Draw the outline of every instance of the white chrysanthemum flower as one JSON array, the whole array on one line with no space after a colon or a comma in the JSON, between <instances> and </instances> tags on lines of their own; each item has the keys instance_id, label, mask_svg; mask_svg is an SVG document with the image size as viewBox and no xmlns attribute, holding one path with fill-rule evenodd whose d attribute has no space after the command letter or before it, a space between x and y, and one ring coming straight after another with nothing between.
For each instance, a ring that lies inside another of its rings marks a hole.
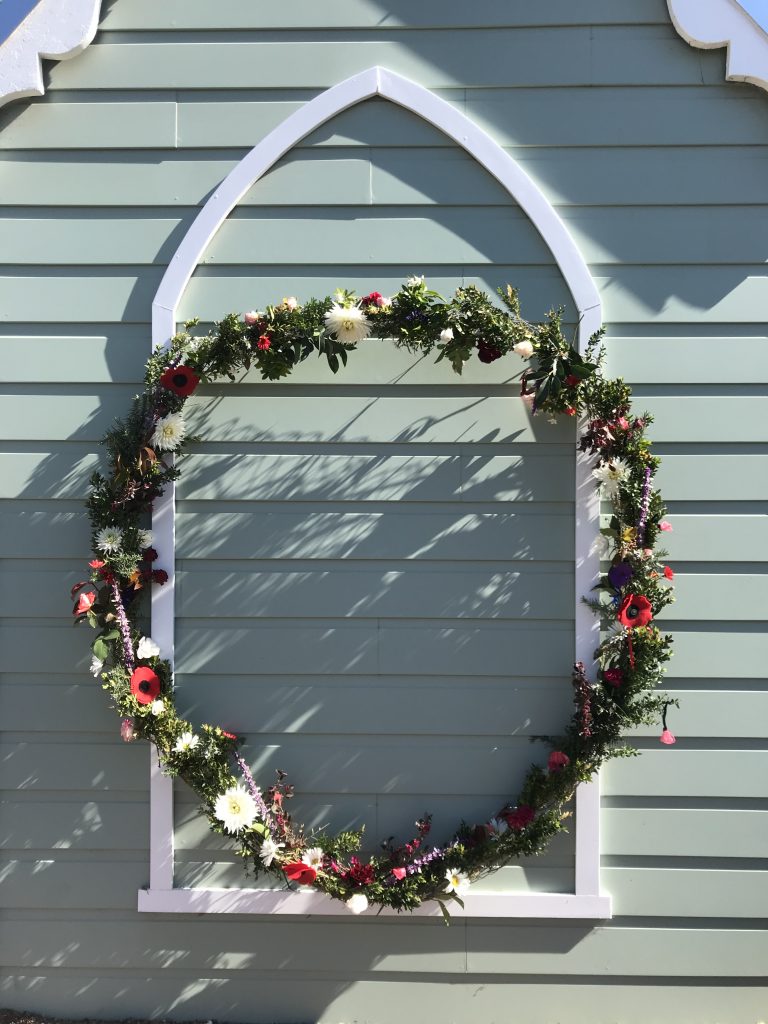
<instances>
[{"instance_id":1,"label":"white chrysanthemum flower","mask_svg":"<svg viewBox=\"0 0 768 1024\"><path fill-rule=\"evenodd\" d=\"M155 425L155 429L150 442L155 449L173 451L179 447L183 440L186 432L186 425L181 413L173 413L165 417L158 419Z\"/></svg>"},{"instance_id":2,"label":"white chrysanthemum flower","mask_svg":"<svg viewBox=\"0 0 768 1024\"><path fill-rule=\"evenodd\" d=\"M446 870L445 876L447 884L443 892L455 894L461 896L468 891L470 884L470 880L467 874L456 869L449 869Z\"/></svg>"},{"instance_id":3,"label":"white chrysanthemum flower","mask_svg":"<svg viewBox=\"0 0 768 1024\"><path fill-rule=\"evenodd\" d=\"M500 836L508 831L509 826L505 819L493 818L487 823L495 838L496 837Z\"/></svg>"},{"instance_id":4,"label":"white chrysanthemum flower","mask_svg":"<svg viewBox=\"0 0 768 1024\"><path fill-rule=\"evenodd\" d=\"M302 862L308 866L318 871L322 870L322 868L324 853L321 848L310 848L305 851L301 858Z\"/></svg>"},{"instance_id":5,"label":"white chrysanthemum flower","mask_svg":"<svg viewBox=\"0 0 768 1024\"><path fill-rule=\"evenodd\" d=\"M192 731L186 731L177 738L174 747L174 751L180 753L188 753L195 749L200 744L199 736L195 735Z\"/></svg>"},{"instance_id":6,"label":"white chrysanthemum flower","mask_svg":"<svg viewBox=\"0 0 768 1024\"><path fill-rule=\"evenodd\" d=\"M158 644L150 637L142 637L139 642L136 649L136 658L139 660L146 660L160 655L160 649Z\"/></svg>"},{"instance_id":7,"label":"white chrysanthemum flower","mask_svg":"<svg viewBox=\"0 0 768 1024\"><path fill-rule=\"evenodd\" d=\"M440 335L440 341L444 343L448 343L454 339L454 334L453 329L449 327L443 330Z\"/></svg>"},{"instance_id":8,"label":"white chrysanthemum flower","mask_svg":"<svg viewBox=\"0 0 768 1024\"><path fill-rule=\"evenodd\" d=\"M280 849L284 848L285 843L276 843L271 836L267 836L262 844L259 852L259 856L265 867L269 867Z\"/></svg>"},{"instance_id":9,"label":"white chrysanthemum flower","mask_svg":"<svg viewBox=\"0 0 768 1024\"><path fill-rule=\"evenodd\" d=\"M406 281L406 285L410 287L416 287L425 284L425 276L423 275L419 276L413 275L408 277Z\"/></svg>"},{"instance_id":10,"label":"white chrysanthemum flower","mask_svg":"<svg viewBox=\"0 0 768 1024\"><path fill-rule=\"evenodd\" d=\"M138 541L139 545L142 550L151 547L153 543L153 535L151 530L138 530Z\"/></svg>"},{"instance_id":11,"label":"white chrysanthemum flower","mask_svg":"<svg viewBox=\"0 0 768 1024\"><path fill-rule=\"evenodd\" d=\"M256 804L250 793L241 785L237 785L230 788L217 797L214 806L214 814L223 824L226 831L230 833L235 833L253 824L257 816Z\"/></svg>"},{"instance_id":12,"label":"white chrysanthemum flower","mask_svg":"<svg viewBox=\"0 0 768 1024\"><path fill-rule=\"evenodd\" d=\"M92 657L90 667L90 672L94 677L98 677L102 670L104 665L104 661L100 659L94 654Z\"/></svg>"},{"instance_id":13,"label":"white chrysanthemum flower","mask_svg":"<svg viewBox=\"0 0 768 1024\"><path fill-rule=\"evenodd\" d=\"M368 909L368 898L362 893L354 893L345 903L352 913L359 914Z\"/></svg>"},{"instance_id":14,"label":"white chrysanthemum flower","mask_svg":"<svg viewBox=\"0 0 768 1024\"><path fill-rule=\"evenodd\" d=\"M326 327L336 338L341 344L352 345L367 338L370 334L371 328L369 320L358 306L343 306L335 302L324 318Z\"/></svg>"},{"instance_id":15,"label":"white chrysanthemum flower","mask_svg":"<svg viewBox=\"0 0 768 1024\"><path fill-rule=\"evenodd\" d=\"M95 539L95 543L97 548L107 554L111 554L117 552L121 547L123 536L123 531L119 528L115 526L106 526L97 533Z\"/></svg>"},{"instance_id":16,"label":"white chrysanthemum flower","mask_svg":"<svg viewBox=\"0 0 768 1024\"><path fill-rule=\"evenodd\" d=\"M521 341L513 346L513 351L524 359L530 359L534 352L534 345L529 341Z\"/></svg>"},{"instance_id":17,"label":"white chrysanthemum flower","mask_svg":"<svg viewBox=\"0 0 768 1024\"><path fill-rule=\"evenodd\" d=\"M618 492L619 484L627 478L629 470L628 464L623 460L618 457L608 462L600 463L592 472L593 477L597 480L603 488L606 495L613 498Z\"/></svg>"},{"instance_id":18,"label":"white chrysanthemum flower","mask_svg":"<svg viewBox=\"0 0 768 1024\"><path fill-rule=\"evenodd\" d=\"M156 699L151 705L150 709L153 716L157 717L161 716L164 712L165 708L165 702L161 699Z\"/></svg>"}]
</instances>

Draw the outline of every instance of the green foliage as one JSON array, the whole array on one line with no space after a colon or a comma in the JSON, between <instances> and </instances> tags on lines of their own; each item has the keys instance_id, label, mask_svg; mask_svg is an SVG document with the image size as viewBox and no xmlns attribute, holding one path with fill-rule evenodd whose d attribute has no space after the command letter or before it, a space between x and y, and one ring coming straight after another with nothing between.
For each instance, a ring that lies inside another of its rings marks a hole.
<instances>
[{"instance_id":1,"label":"green foliage","mask_svg":"<svg viewBox=\"0 0 768 1024\"><path fill-rule=\"evenodd\" d=\"M596 677L590 681L583 666L574 667L574 714L560 737L543 738L557 760L543 764L540 757L530 767L517 798L499 810L496 822L464 823L439 847L429 843L430 817L417 821L417 835L403 845L382 844L382 853L361 862L362 831L305 834L286 809L293 792L284 773L262 794L242 760L238 768L258 810L255 819L234 836L238 852L255 876L267 871L284 880L283 865L300 860L311 847L323 851L315 886L339 900L363 892L371 903L406 911L434 898L446 914L457 893L446 891L446 869L456 869L475 879L518 857L536 855L566 826L575 787L591 778L605 760L637 753L621 741L627 730L659 720L668 701L655 692L671 653L671 638L657 630L654 617L672 601L671 573L654 550L665 508L652 480L660 464L645 433L651 417L632 414L630 388L620 379L604 379L599 333L582 356L563 333L562 311L552 311L541 325L524 321L515 289L500 292L501 305L474 286L459 288L449 301L413 277L389 301L374 293L359 300L349 291L299 304L292 298L242 318L230 313L207 336L193 337L194 321L147 361L144 390L104 436L107 470L93 475L87 504L97 558L90 576L96 599L75 621L86 621L98 632L92 646L102 684L120 715L131 718L133 732L156 743L166 773L180 777L196 792L213 830L225 834L215 801L239 780L234 765L238 740L215 725L197 726L176 714L170 662L157 656L140 659L142 668L155 673L159 697L144 704L132 690L143 595L166 576L144 534L152 503L181 471L168 454L183 455L191 438L164 439L157 424L178 418L198 381L235 380L253 366L265 380L281 380L310 355L325 359L336 374L357 346L328 329L342 306L356 331L387 339L415 353L435 353L458 373L473 355L486 363L514 352L531 362L520 381L534 413L581 415L579 449L596 459L597 474L605 476L613 516L606 532L610 567L587 600L601 620L604 636L595 654ZM634 598L647 602L652 618L631 628L616 619L622 604ZM119 543L104 546L103 529L119 530ZM265 844L277 842L273 861L265 863Z\"/></svg>"}]
</instances>

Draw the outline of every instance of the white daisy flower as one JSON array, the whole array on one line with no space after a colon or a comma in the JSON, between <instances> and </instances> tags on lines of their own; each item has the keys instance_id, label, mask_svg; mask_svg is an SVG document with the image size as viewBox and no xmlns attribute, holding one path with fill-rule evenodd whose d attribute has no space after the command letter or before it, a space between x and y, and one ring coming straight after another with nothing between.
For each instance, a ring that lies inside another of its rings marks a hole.
<instances>
[{"instance_id":1,"label":"white daisy flower","mask_svg":"<svg viewBox=\"0 0 768 1024\"><path fill-rule=\"evenodd\" d=\"M352 345L367 338L370 334L371 328L369 320L361 310L355 305L345 307L335 302L324 318L326 327L336 338L341 344Z\"/></svg>"},{"instance_id":2,"label":"white daisy flower","mask_svg":"<svg viewBox=\"0 0 768 1024\"><path fill-rule=\"evenodd\" d=\"M94 654L91 659L90 672L94 677L98 677L102 670L104 665L104 661L100 659Z\"/></svg>"},{"instance_id":3,"label":"white daisy flower","mask_svg":"<svg viewBox=\"0 0 768 1024\"><path fill-rule=\"evenodd\" d=\"M262 843L259 853L259 856L265 867L269 867L280 849L284 848L285 843L276 843L270 835Z\"/></svg>"},{"instance_id":4,"label":"white daisy flower","mask_svg":"<svg viewBox=\"0 0 768 1024\"><path fill-rule=\"evenodd\" d=\"M406 281L406 285L410 287L416 287L425 284L425 276L423 275L419 276L413 275L408 277Z\"/></svg>"},{"instance_id":5,"label":"white daisy flower","mask_svg":"<svg viewBox=\"0 0 768 1024\"><path fill-rule=\"evenodd\" d=\"M311 867L318 871L322 870L322 868L324 853L322 849L318 848L306 849L300 860L309 867Z\"/></svg>"},{"instance_id":6,"label":"white daisy flower","mask_svg":"<svg viewBox=\"0 0 768 1024\"><path fill-rule=\"evenodd\" d=\"M97 548L107 554L111 554L117 552L121 547L123 536L123 531L119 528L115 526L106 526L99 531L96 535L95 542Z\"/></svg>"},{"instance_id":7,"label":"white daisy flower","mask_svg":"<svg viewBox=\"0 0 768 1024\"><path fill-rule=\"evenodd\" d=\"M138 530L138 541L139 545L142 550L151 547L153 543L153 535L151 530Z\"/></svg>"},{"instance_id":8,"label":"white daisy flower","mask_svg":"<svg viewBox=\"0 0 768 1024\"><path fill-rule=\"evenodd\" d=\"M251 795L242 785L236 785L228 789L216 799L214 806L214 814L223 824L226 831L230 833L235 833L253 824L257 816L256 804Z\"/></svg>"},{"instance_id":9,"label":"white daisy flower","mask_svg":"<svg viewBox=\"0 0 768 1024\"><path fill-rule=\"evenodd\" d=\"M448 343L454 339L454 334L453 329L449 327L443 330L440 335L440 341L444 343Z\"/></svg>"},{"instance_id":10,"label":"white daisy flower","mask_svg":"<svg viewBox=\"0 0 768 1024\"><path fill-rule=\"evenodd\" d=\"M191 731L186 731L177 738L174 747L174 751L180 753L188 753L192 751L198 746L200 741L198 736Z\"/></svg>"},{"instance_id":11,"label":"white daisy flower","mask_svg":"<svg viewBox=\"0 0 768 1024\"><path fill-rule=\"evenodd\" d=\"M161 716L164 712L165 708L165 702L161 699L156 699L151 705L150 709L153 716L157 717Z\"/></svg>"},{"instance_id":12,"label":"white daisy flower","mask_svg":"<svg viewBox=\"0 0 768 1024\"><path fill-rule=\"evenodd\" d=\"M363 913L368 907L368 898L362 893L354 893L346 902L346 904L352 913L357 914Z\"/></svg>"},{"instance_id":13,"label":"white daisy flower","mask_svg":"<svg viewBox=\"0 0 768 1024\"><path fill-rule=\"evenodd\" d=\"M604 491L607 496L612 497L618 493L619 483L627 478L629 470L628 464L619 457L608 462L600 463L592 472L593 477L598 480Z\"/></svg>"},{"instance_id":14,"label":"white daisy flower","mask_svg":"<svg viewBox=\"0 0 768 1024\"><path fill-rule=\"evenodd\" d=\"M443 892L455 894L461 896L468 891L470 884L470 880L467 874L456 869L449 869L446 870L445 876L447 884Z\"/></svg>"},{"instance_id":15,"label":"white daisy flower","mask_svg":"<svg viewBox=\"0 0 768 1024\"><path fill-rule=\"evenodd\" d=\"M136 658L139 660L147 660L153 657L157 657L160 653L160 649L157 643L151 637L142 637L139 642L136 649Z\"/></svg>"},{"instance_id":16,"label":"white daisy flower","mask_svg":"<svg viewBox=\"0 0 768 1024\"><path fill-rule=\"evenodd\" d=\"M186 432L186 425L181 413L173 413L157 420L150 442L153 447L162 450L173 451L181 445Z\"/></svg>"},{"instance_id":17,"label":"white daisy flower","mask_svg":"<svg viewBox=\"0 0 768 1024\"><path fill-rule=\"evenodd\" d=\"M534 345L529 341L521 341L513 346L513 351L524 359L530 359L534 352Z\"/></svg>"}]
</instances>

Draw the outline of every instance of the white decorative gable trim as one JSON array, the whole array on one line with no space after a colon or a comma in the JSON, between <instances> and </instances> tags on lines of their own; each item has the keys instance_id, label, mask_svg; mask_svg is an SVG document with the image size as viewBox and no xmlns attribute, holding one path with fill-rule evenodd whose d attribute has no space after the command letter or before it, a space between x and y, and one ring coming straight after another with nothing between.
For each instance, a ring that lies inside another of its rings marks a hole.
<instances>
[{"instance_id":1,"label":"white decorative gable trim","mask_svg":"<svg viewBox=\"0 0 768 1024\"><path fill-rule=\"evenodd\" d=\"M74 57L85 49L94 38L98 25L101 0L41 0L21 22L5 41L0 44L0 106L14 99L44 94L41 58L60 60Z\"/></svg>"},{"instance_id":2,"label":"white decorative gable trim","mask_svg":"<svg viewBox=\"0 0 768 1024\"><path fill-rule=\"evenodd\" d=\"M674 26L682 37L693 46L707 49L727 47L726 79L732 81L749 82L768 91L768 15L762 5L754 0L668 0L668 7Z\"/></svg>"}]
</instances>

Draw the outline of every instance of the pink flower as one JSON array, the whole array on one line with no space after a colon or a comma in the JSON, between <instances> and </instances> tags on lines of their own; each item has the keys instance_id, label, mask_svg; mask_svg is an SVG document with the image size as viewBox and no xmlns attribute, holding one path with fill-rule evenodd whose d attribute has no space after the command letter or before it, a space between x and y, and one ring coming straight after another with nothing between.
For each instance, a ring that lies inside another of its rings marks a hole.
<instances>
[{"instance_id":1,"label":"pink flower","mask_svg":"<svg viewBox=\"0 0 768 1024\"><path fill-rule=\"evenodd\" d=\"M260 318L257 312L252 310L252 311L247 312L243 315L243 319L246 324L250 326L255 324L259 322Z\"/></svg>"},{"instance_id":2,"label":"pink flower","mask_svg":"<svg viewBox=\"0 0 768 1024\"><path fill-rule=\"evenodd\" d=\"M669 566L665 566L663 572L664 575L667 580L672 581L674 578L674 572Z\"/></svg>"},{"instance_id":3,"label":"pink flower","mask_svg":"<svg viewBox=\"0 0 768 1024\"><path fill-rule=\"evenodd\" d=\"M665 728L662 733L660 738L660 742L665 745L672 745L676 743L676 738L673 734L669 729Z\"/></svg>"},{"instance_id":4,"label":"pink flower","mask_svg":"<svg viewBox=\"0 0 768 1024\"><path fill-rule=\"evenodd\" d=\"M673 527L668 521L664 520L659 523L659 529L664 532L673 532Z\"/></svg>"},{"instance_id":5,"label":"pink flower","mask_svg":"<svg viewBox=\"0 0 768 1024\"><path fill-rule=\"evenodd\" d=\"M79 599L74 611L74 614L78 615L87 613L95 602L97 596L95 592L87 592L79 594Z\"/></svg>"},{"instance_id":6,"label":"pink flower","mask_svg":"<svg viewBox=\"0 0 768 1024\"><path fill-rule=\"evenodd\" d=\"M552 751L549 756L547 765L549 772L556 772L567 766L570 762L570 758L564 752L558 751Z\"/></svg>"},{"instance_id":7,"label":"pink flower","mask_svg":"<svg viewBox=\"0 0 768 1024\"><path fill-rule=\"evenodd\" d=\"M127 743L132 742L138 738L138 734L135 729L134 718L126 717L121 720L120 734L123 741Z\"/></svg>"},{"instance_id":8,"label":"pink flower","mask_svg":"<svg viewBox=\"0 0 768 1024\"><path fill-rule=\"evenodd\" d=\"M396 867L392 869L392 875L398 880L403 880L406 876L406 867Z\"/></svg>"},{"instance_id":9,"label":"pink flower","mask_svg":"<svg viewBox=\"0 0 768 1024\"><path fill-rule=\"evenodd\" d=\"M630 424L626 417L618 417L617 423L622 429L627 430L630 428Z\"/></svg>"}]
</instances>

